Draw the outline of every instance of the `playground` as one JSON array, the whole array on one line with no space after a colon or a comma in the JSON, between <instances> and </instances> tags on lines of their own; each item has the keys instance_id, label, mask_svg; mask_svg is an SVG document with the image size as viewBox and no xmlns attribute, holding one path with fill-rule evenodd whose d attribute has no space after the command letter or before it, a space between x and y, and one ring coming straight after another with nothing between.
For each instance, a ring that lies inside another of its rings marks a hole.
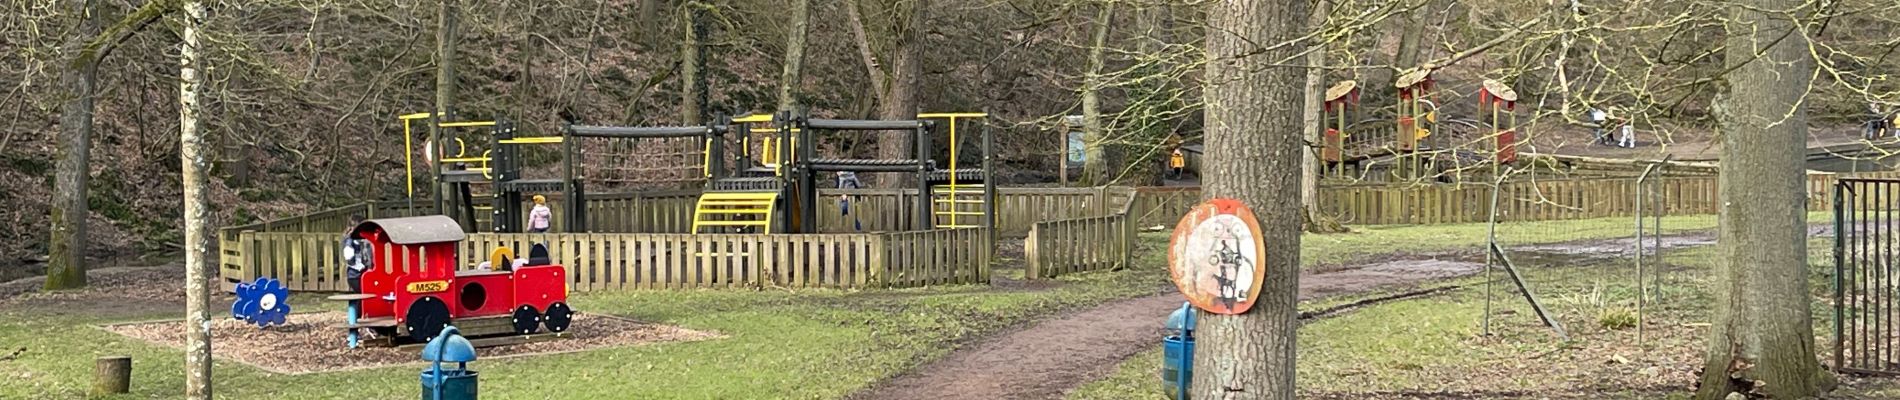
<instances>
[{"instance_id":1,"label":"playground","mask_svg":"<svg viewBox=\"0 0 1900 400\"><path fill-rule=\"evenodd\" d=\"M1002 375L1036 384L996 389L1013 398L1053 398L1111 374L1122 357L1148 361L1160 331L1159 318L1180 302L1161 282L1160 260L1150 251L1132 261L1138 268L1072 274L1024 286L1024 261L1006 246L992 285L953 285L895 290L804 289L591 291L575 293L576 309L715 335L701 340L615 346L586 351L499 359L480 363L491 396L534 397L551 388L535 376L557 372L575 382L560 389L576 397L633 395L644 398L880 398L904 389L939 390L958 386L916 380L924 376L977 380ZM99 329L65 330L64 326L100 326L165 318L179 295L142 301L149 309L109 312L76 304L125 301L115 293L176 292L131 282L76 294L23 294L4 300L7 322L0 326L0 339L31 349L0 363L1 395L33 398L82 391L87 383L60 354L122 351L155 366L178 362L169 347ZM1349 236L1309 236L1307 288L1323 288L1302 309L1317 312L1358 300L1450 283L1475 272L1464 249L1483 243L1483 224L1371 227ZM387 391L381 387L413 383L413 365L302 374L279 374L232 359L218 364L218 374L232 377L226 391L240 397L292 390L320 397L363 397ZM1524 239L1523 244L1595 244L1627 235L1625 218L1509 224L1500 233ZM172 367L137 369L135 390L157 390L180 382ZM334 314L342 304L299 293L290 300L294 308ZM1715 222L1709 217L1668 217L1669 232L1707 230ZM1155 394L1150 369L1130 372L1131 395ZM1036 340L1098 334L1102 340L1073 340L1063 347L1041 347ZM1442 269L1377 267L1448 258ZM1164 245L1166 235L1141 233L1138 248ZM992 367L1009 360L1013 371L959 372L975 366ZM1357 312L1341 310L1316 319L1353 317ZM157 274L171 266L125 272ZM1373 245L1379 243L1410 243L1390 250Z\"/></svg>"},{"instance_id":2,"label":"playground","mask_svg":"<svg viewBox=\"0 0 1900 400\"><path fill-rule=\"evenodd\" d=\"M93 1L19 9L31 23L0 36L24 44L15 92L69 94L19 101L0 147L25 150L0 157L0 233L32 230L0 253L33 252L0 272L0 399L192 397L502 399L911 399L1176 400L1216 398L1409 399L1900 399L1900 176L1888 65L1893 40L1838 39L1888 31L1896 5L1591 2L1046 2L798 1L477 2L260 4L236 14L195 2L146 2L102 34ZM106 62L117 46L154 46L137 65L181 66L175 77ZM134 34L150 25L176 29L178 42ZM104 156L89 162L95 115ZM93 241L123 252L89 254Z\"/></svg>"}]
</instances>

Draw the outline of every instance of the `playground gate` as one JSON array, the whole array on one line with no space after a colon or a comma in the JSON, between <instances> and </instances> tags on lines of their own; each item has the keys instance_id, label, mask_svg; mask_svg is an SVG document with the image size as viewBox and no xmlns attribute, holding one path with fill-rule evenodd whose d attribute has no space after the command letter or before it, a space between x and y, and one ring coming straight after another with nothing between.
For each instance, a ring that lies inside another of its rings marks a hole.
<instances>
[{"instance_id":1,"label":"playground gate","mask_svg":"<svg viewBox=\"0 0 1900 400\"><path fill-rule=\"evenodd\" d=\"M1900 292L1900 262L1900 227L1893 218L1893 213L1900 208L1900 179L1863 179L1843 178L1836 183L1834 194L1834 248L1833 363L1836 371L1889 375L1900 375Z\"/></svg>"}]
</instances>

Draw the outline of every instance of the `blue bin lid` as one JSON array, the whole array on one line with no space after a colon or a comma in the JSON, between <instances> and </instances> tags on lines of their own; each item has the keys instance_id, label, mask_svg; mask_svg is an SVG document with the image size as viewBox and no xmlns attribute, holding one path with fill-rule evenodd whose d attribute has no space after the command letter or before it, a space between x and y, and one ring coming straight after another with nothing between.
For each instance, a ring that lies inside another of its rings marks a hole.
<instances>
[{"instance_id":1,"label":"blue bin lid","mask_svg":"<svg viewBox=\"0 0 1900 400\"><path fill-rule=\"evenodd\" d=\"M1195 324L1195 313L1190 303L1184 302L1182 306L1173 312L1166 323L1166 328L1171 331L1176 332L1190 333L1194 330Z\"/></svg>"},{"instance_id":2,"label":"blue bin lid","mask_svg":"<svg viewBox=\"0 0 1900 400\"><path fill-rule=\"evenodd\" d=\"M452 325L447 327L427 344L421 352L421 356L424 361L443 362L468 362L476 360L475 350L471 343L459 334L459 330Z\"/></svg>"}]
</instances>

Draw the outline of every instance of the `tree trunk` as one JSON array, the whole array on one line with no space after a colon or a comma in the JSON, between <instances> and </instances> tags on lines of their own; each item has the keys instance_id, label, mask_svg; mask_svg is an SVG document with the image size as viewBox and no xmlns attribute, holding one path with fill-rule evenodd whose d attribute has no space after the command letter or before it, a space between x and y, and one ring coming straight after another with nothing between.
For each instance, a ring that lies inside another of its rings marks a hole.
<instances>
[{"instance_id":1,"label":"tree trunk","mask_svg":"<svg viewBox=\"0 0 1900 400\"><path fill-rule=\"evenodd\" d=\"M787 36L786 50L778 95L778 111L790 111L796 103L797 92L802 78L801 71L804 57L810 18L809 10L810 0L792 0L791 15L792 27Z\"/></svg>"},{"instance_id":2,"label":"tree trunk","mask_svg":"<svg viewBox=\"0 0 1900 400\"><path fill-rule=\"evenodd\" d=\"M1306 151L1302 152L1300 197L1307 231L1323 232L1322 216L1319 211L1319 177L1321 170L1318 149L1323 140L1324 123L1323 106L1326 74L1325 70L1327 51L1324 41L1315 41L1307 57L1307 67L1303 92L1302 124L1304 131ZM1325 26L1330 10L1330 0L1318 0L1307 22L1311 27L1318 28Z\"/></svg>"},{"instance_id":3,"label":"tree trunk","mask_svg":"<svg viewBox=\"0 0 1900 400\"><path fill-rule=\"evenodd\" d=\"M681 17L684 35L680 50L681 106L681 124L686 125L698 125L703 123L703 114L706 101L704 72L703 36L706 32L703 15L706 6L696 1L691 1L683 5Z\"/></svg>"},{"instance_id":4,"label":"tree trunk","mask_svg":"<svg viewBox=\"0 0 1900 400\"><path fill-rule=\"evenodd\" d=\"M917 98L920 80L922 60L922 27L929 4L927 0L896 1L893 5L892 36L895 40L892 47L891 80L888 87L889 93L884 96L879 111L880 118L888 120L905 120L916 119L919 103ZM879 134L878 145L878 157L884 159L912 159L916 157L911 141L911 131L887 131ZM906 179L891 179L887 176L877 176L875 185L882 188L901 187Z\"/></svg>"},{"instance_id":5,"label":"tree trunk","mask_svg":"<svg viewBox=\"0 0 1900 400\"><path fill-rule=\"evenodd\" d=\"M188 399L207 400L212 398L211 308L208 281L212 261L208 244L210 220L207 174L211 157L205 152L204 128L200 122L203 77L200 70L202 62L201 37L206 10L199 0L189 0L183 6L185 20L182 34L180 84L181 173L182 177L186 278L185 286L186 298L186 394Z\"/></svg>"},{"instance_id":6,"label":"tree trunk","mask_svg":"<svg viewBox=\"0 0 1900 400\"><path fill-rule=\"evenodd\" d=\"M48 262L44 287L49 290L78 288L86 285L86 252L89 241L87 228L90 137L93 126L94 100L97 67L96 60L85 48L88 42L101 33L100 17L89 0L64 0L61 11L78 27L61 47L65 62L60 66L60 86L67 90L61 107L54 190L51 206L51 225Z\"/></svg>"},{"instance_id":7,"label":"tree trunk","mask_svg":"<svg viewBox=\"0 0 1900 400\"><path fill-rule=\"evenodd\" d=\"M1722 144L1718 182L1720 199L1714 315L1697 399L1721 399L1733 392L1760 394L1779 399L1811 398L1821 393L1833 379L1820 369L1816 358L1809 300L1805 213L1804 164L1808 123L1804 100L1813 70L1808 41L1788 18L1807 14L1798 0L1749 0L1733 6L1727 25L1728 38L1725 58L1733 70L1725 78L1729 90L1714 109L1721 127Z\"/></svg>"},{"instance_id":8,"label":"tree trunk","mask_svg":"<svg viewBox=\"0 0 1900 400\"><path fill-rule=\"evenodd\" d=\"M1092 36L1092 41L1088 56L1088 65L1081 95L1085 149L1084 150L1085 160L1080 180L1085 185L1100 185L1107 184L1107 159L1104 151L1106 138L1100 103L1100 92L1103 85L1102 71L1105 67L1105 49L1111 30L1115 2L1103 0L1100 4Z\"/></svg>"},{"instance_id":9,"label":"tree trunk","mask_svg":"<svg viewBox=\"0 0 1900 400\"><path fill-rule=\"evenodd\" d=\"M1299 53L1302 44L1262 49L1303 36L1310 4L1302 1L1232 0L1211 3L1207 13L1205 114L1207 131L1203 182L1208 198L1234 198L1253 208L1260 221L1267 252L1258 260L1266 275L1254 307L1245 314L1227 316L1203 314L1199 321L1192 397L1203 399L1294 399L1296 311L1300 244L1300 204L1283 200L1283 194L1298 190L1302 154L1300 123L1302 68L1272 65Z\"/></svg>"},{"instance_id":10,"label":"tree trunk","mask_svg":"<svg viewBox=\"0 0 1900 400\"><path fill-rule=\"evenodd\" d=\"M454 120L453 114L456 97L455 53L458 40L456 0L441 0L438 9L438 17L436 57L436 95L434 107L434 122L444 122ZM446 148L442 142L444 138L442 129L438 123L431 123L429 127L430 139L426 142L433 146L431 151L439 153ZM437 211L447 213L444 200L450 197L448 185L435 181L434 206ZM442 173L443 163L438 160L431 163L433 167L432 181ZM429 158L440 158L432 153ZM467 221L471 226L475 221Z\"/></svg>"},{"instance_id":11,"label":"tree trunk","mask_svg":"<svg viewBox=\"0 0 1900 400\"><path fill-rule=\"evenodd\" d=\"M1399 45L1393 57L1393 76L1394 80L1404 71L1417 66L1426 24L1422 20L1425 13L1431 8L1429 0L1425 4L1416 9L1406 12L1404 18L1399 20L1402 25L1400 29L1401 34ZM1394 87L1387 84L1387 88Z\"/></svg>"}]
</instances>

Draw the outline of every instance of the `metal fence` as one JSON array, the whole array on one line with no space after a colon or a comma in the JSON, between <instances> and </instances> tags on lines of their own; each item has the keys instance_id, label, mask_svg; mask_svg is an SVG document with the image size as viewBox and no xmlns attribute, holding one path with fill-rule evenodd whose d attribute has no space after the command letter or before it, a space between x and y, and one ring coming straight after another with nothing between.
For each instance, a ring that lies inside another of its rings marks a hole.
<instances>
[{"instance_id":1,"label":"metal fence","mask_svg":"<svg viewBox=\"0 0 1900 400\"><path fill-rule=\"evenodd\" d=\"M1900 255L1899 229L1888 215L1900 207L1900 179L1842 179L1835 185L1834 208L1834 257L1834 366L1840 371L1893 375L1900 375L1900 315L1900 265L1894 262Z\"/></svg>"}]
</instances>

